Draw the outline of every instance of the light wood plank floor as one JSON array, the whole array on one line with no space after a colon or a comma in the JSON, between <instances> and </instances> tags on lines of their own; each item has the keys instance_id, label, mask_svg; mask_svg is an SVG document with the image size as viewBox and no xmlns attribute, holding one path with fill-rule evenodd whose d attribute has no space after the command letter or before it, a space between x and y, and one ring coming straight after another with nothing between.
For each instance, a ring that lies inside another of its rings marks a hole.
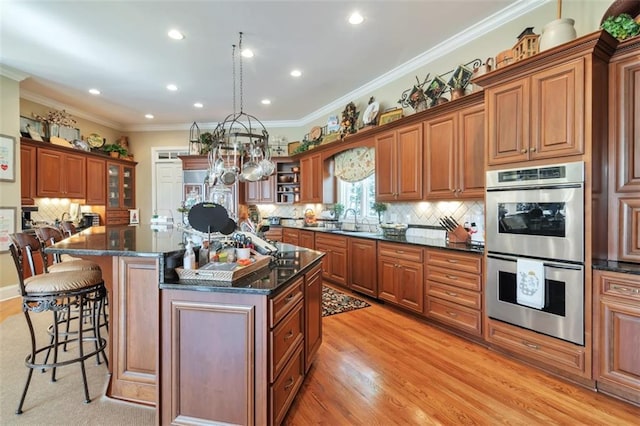
<instances>
[{"instance_id":1,"label":"light wood plank floor","mask_svg":"<svg viewBox=\"0 0 640 426\"><path fill-rule=\"evenodd\" d=\"M574 385L535 369L521 364L493 351L450 334L386 306L366 299L374 306L324 318L323 343L299 394L285 419L285 425L424 425L437 424L454 425L471 424L490 425L501 424L524 425L640 425L640 408L585 388Z\"/></svg>"}]
</instances>

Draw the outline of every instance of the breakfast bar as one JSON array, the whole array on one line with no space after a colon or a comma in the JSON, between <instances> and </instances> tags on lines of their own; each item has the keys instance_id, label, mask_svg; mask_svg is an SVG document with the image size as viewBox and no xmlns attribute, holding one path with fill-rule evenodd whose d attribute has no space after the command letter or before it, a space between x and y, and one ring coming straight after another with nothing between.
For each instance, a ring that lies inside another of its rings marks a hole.
<instances>
[{"instance_id":1,"label":"breakfast bar","mask_svg":"<svg viewBox=\"0 0 640 426\"><path fill-rule=\"evenodd\" d=\"M107 391L109 397L156 407L157 423L204 422L236 424L280 424L299 389L322 341L322 280L320 263L323 253L286 244L279 245L277 254L269 265L234 281L180 280L174 269L181 266L187 233L178 227L158 232L144 224L137 226L93 227L49 247L49 252L76 256L94 260L101 266L109 294L109 366L111 375Z\"/></svg>"}]
</instances>

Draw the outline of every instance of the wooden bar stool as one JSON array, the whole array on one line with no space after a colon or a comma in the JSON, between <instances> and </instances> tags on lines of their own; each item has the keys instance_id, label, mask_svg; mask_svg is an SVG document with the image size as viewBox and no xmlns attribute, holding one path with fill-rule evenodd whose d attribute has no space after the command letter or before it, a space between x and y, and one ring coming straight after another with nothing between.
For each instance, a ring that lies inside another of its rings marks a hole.
<instances>
[{"instance_id":1,"label":"wooden bar stool","mask_svg":"<svg viewBox=\"0 0 640 426\"><path fill-rule=\"evenodd\" d=\"M84 361L95 355L100 365L100 353L108 365L105 349L108 341L100 335L99 317L106 295L106 291L100 270L80 270L38 274L35 269L34 253L42 250L40 243L32 234L11 234L12 243L9 248L17 270L23 310L30 334L31 352L25 357L25 365L28 369L27 380L15 414L21 414L34 369L52 369L51 381L56 382L56 368L76 363L80 364L84 390L85 404L90 402ZM50 311L53 315L53 321L49 328L51 339L49 344L38 344L31 315ZM77 346L77 354L60 350L73 343ZM26 266L30 268L32 275L26 278L25 270ZM93 343L90 349L85 347L86 342ZM53 354L52 362L48 361L49 353ZM72 313L71 308L77 308L77 315ZM92 320L85 322L86 316ZM62 323L66 329L60 330ZM46 351L46 356L41 359Z\"/></svg>"}]
</instances>

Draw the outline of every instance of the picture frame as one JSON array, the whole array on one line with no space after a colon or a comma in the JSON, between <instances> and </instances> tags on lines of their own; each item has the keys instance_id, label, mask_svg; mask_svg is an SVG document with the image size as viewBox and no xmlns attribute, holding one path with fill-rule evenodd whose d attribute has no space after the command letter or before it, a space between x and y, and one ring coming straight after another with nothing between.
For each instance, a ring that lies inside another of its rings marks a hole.
<instances>
[{"instance_id":1,"label":"picture frame","mask_svg":"<svg viewBox=\"0 0 640 426\"><path fill-rule=\"evenodd\" d=\"M130 217L129 224L139 224L139 209L130 209L129 211Z\"/></svg>"},{"instance_id":2,"label":"picture frame","mask_svg":"<svg viewBox=\"0 0 640 426\"><path fill-rule=\"evenodd\" d=\"M340 139L340 133L338 132L334 132L328 134L324 136L320 144L321 145L323 145L331 143L336 141Z\"/></svg>"},{"instance_id":3,"label":"picture frame","mask_svg":"<svg viewBox=\"0 0 640 426\"><path fill-rule=\"evenodd\" d=\"M425 94L428 98L434 101L440 97L447 87L447 83L441 77L437 76L430 82Z\"/></svg>"},{"instance_id":4,"label":"picture frame","mask_svg":"<svg viewBox=\"0 0 640 426\"><path fill-rule=\"evenodd\" d=\"M9 251L9 247L11 243L11 239L10 235L16 232L16 225L17 221L16 218L16 207L0 207L0 253Z\"/></svg>"},{"instance_id":5,"label":"picture frame","mask_svg":"<svg viewBox=\"0 0 640 426\"><path fill-rule=\"evenodd\" d=\"M383 125L397 120L403 117L403 109L401 108L396 108L394 109L380 114L378 125Z\"/></svg>"},{"instance_id":6,"label":"picture frame","mask_svg":"<svg viewBox=\"0 0 640 426\"><path fill-rule=\"evenodd\" d=\"M294 141L296 142L292 142L288 143L288 156L290 156L294 155L295 151L301 144L301 142L299 141Z\"/></svg>"},{"instance_id":7,"label":"picture frame","mask_svg":"<svg viewBox=\"0 0 640 426\"><path fill-rule=\"evenodd\" d=\"M197 184L184 184L184 198L182 198L186 201L192 195L192 191L198 198L199 196L201 201L202 200L203 194L203 185Z\"/></svg>"},{"instance_id":8,"label":"picture frame","mask_svg":"<svg viewBox=\"0 0 640 426\"><path fill-rule=\"evenodd\" d=\"M20 116L20 132L22 136L30 138L36 140L41 140L45 135L43 124L41 121L38 121L28 117ZM34 135L40 136L40 139L34 139Z\"/></svg>"},{"instance_id":9,"label":"picture frame","mask_svg":"<svg viewBox=\"0 0 640 426\"><path fill-rule=\"evenodd\" d=\"M15 182L16 178L16 142L15 137L7 135L0 134L0 181L11 182Z\"/></svg>"}]
</instances>

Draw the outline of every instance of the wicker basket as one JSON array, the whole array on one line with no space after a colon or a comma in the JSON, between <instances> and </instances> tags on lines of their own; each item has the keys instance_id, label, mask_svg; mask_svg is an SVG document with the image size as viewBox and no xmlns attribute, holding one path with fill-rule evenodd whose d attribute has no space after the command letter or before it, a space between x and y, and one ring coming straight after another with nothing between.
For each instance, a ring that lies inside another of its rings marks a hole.
<instances>
[{"instance_id":1,"label":"wicker basket","mask_svg":"<svg viewBox=\"0 0 640 426\"><path fill-rule=\"evenodd\" d=\"M397 224L381 224L380 226L383 232L383 236L386 238L403 238L406 236L406 232L408 227L407 225Z\"/></svg>"},{"instance_id":2,"label":"wicker basket","mask_svg":"<svg viewBox=\"0 0 640 426\"><path fill-rule=\"evenodd\" d=\"M228 282L237 280L251 273L259 270L269 265L271 257L263 255L253 252L251 257L255 259L255 262L247 266L240 266L235 263L225 263L211 262L198 269L184 269L180 267L175 269L181 281L182 280L189 280L224 281Z\"/></svg>"}]
</instances>

